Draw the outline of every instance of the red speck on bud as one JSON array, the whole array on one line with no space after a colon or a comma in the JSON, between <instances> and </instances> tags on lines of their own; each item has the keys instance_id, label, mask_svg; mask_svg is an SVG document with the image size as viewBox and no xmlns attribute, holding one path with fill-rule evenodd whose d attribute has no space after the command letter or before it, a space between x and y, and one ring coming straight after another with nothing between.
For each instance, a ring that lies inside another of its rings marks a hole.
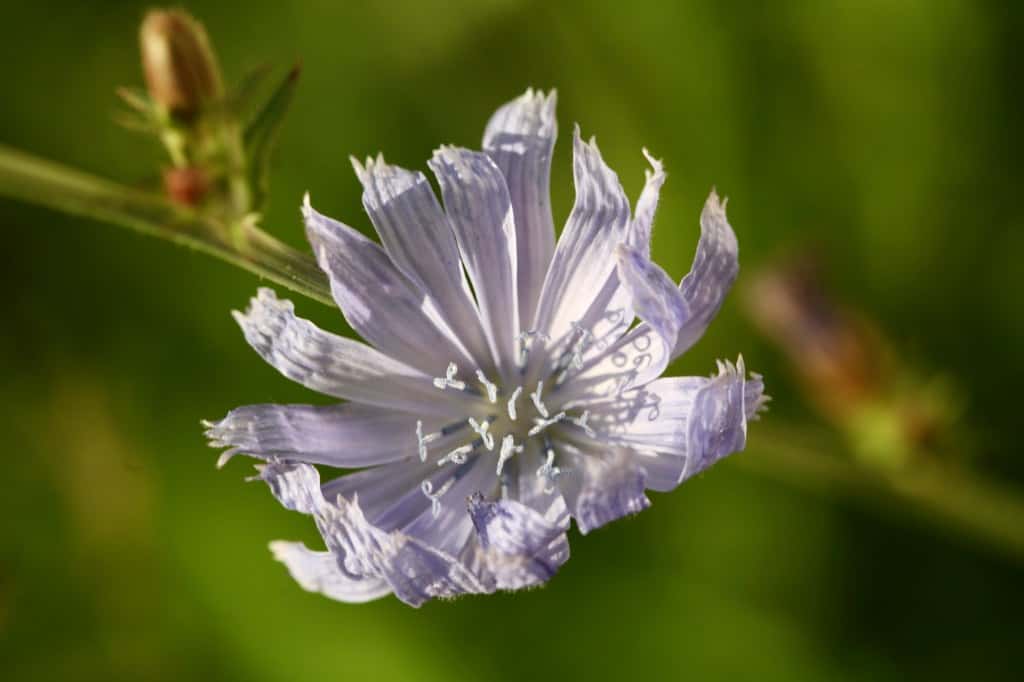
<instances>
[{"instance_id":1,"label":"red speck on bud","mask_svg":"<svg viewBox=\"0 0 1024 682\"><path fill-rule=\"evenodd\" d=\"M175 203L193 207L198 205L205 197L209 189L209 182L205 173L202 169L194 167L186 167L184 168L169 168L164 170L163 177L165 190L169 198Z\"/></svg>"}]
</instances>

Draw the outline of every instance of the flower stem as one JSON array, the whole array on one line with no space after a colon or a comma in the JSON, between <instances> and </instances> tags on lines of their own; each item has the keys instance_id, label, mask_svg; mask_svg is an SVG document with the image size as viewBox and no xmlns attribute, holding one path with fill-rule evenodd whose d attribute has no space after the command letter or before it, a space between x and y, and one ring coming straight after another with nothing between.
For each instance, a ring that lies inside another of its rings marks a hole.
<instances>
[{"instance_id":1,"label":"flower stem","mask_svg":"<svg viewBox=\"0 0 1024 682\"><path fill-rule=\"evenodd\" d=\"M125 227L207 253L325 304L333 305L327 280L312 258L288 246L247 221L235 226L224 225L195 211L171 203L157 194L136 189L4 146L0 144L0 195L63 212ZM228 237L234 230L241 238L233 240Z\"/></svg>"},{"instance_id":2,"label":"flower stem","mask_svg":"<svg viewBox=\"0 0 1024 682\"><path fill-rule=\"evenodd\" d=\"M767 476L817 493L867 499L889 509L896 508L942 529L953 529L975 541L980 541L1019 560L1024 560L1024 500L1011 488L962 468L931 461L918 461L903 471L883 473L866 467L852 457L833 454L836 449L835 439L824 433L817 435L807 428L788 427L760 422L752 426L749 452L734 456L737 465L760 476Z\"/></svg>"}]
</instances>

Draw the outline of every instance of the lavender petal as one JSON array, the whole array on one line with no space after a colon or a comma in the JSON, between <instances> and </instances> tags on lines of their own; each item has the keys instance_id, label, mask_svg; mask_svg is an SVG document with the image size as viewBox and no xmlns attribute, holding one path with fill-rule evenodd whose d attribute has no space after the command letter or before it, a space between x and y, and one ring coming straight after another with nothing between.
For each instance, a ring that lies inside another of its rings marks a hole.
<instances>
[{"instance_id":1,"label":"lavender petal","mask_svg":"<svg viewBox=\"0 0 1024 682\"><path fill-rule=\"evenodd\" d=\"M680 283L679 288L687 307L688 316L680 329L671 358L677 357L690 348L703 334L722 304L738 273L738 241L727 219L724 205L713 190L706 202L700 218L701 234L694 261L689 272Z\"/></svg>"},{"instance_id":2,"label":"lavender petal","mask_svg":"<svg viewBox=\"0 0 1024 682\"><path fill-rule=\"evenodd\" d=\"M631 297L631 303L638 317L651 326L669 347L674 347L680 329L689 312L687 304L680 291L665 272L638 249L622 244L617 248L618 272L619 279Z\"/></svg>"},{"instance_id":3,"label":"lavender petal","mask_svg":"<svg viewBox=\"0 0 1024 682\"><path fill-rule=\"evenodd\" d=\"M475 368L474 363L446 323L439 320L435 304L415 285L397 269L383 249L351 228L312 209L307 195L303 210L307 235L320 266L329 276L332 294L352 328L381 352L432 375L442 375L449 362L454 361L468 369Z\"/></svg>"},{"instance_id":4,"label":"lavender petal","mask_svg":"<svg viewBox=\"0 0 1024 682\"><path fill-rule=\"evenodd\" d=\"M275 559L285 564L292 578L306 591L319 593L333 600L350 603L363 603L377 599L389 594L393 591L387 581L381 578L351 578L339 569L336 556L330 552L319 552L311 550L300 542L273 541L269 545Z\"/></svg>"},{"instance_id":5,"label":"lavender petal","mask_svg":"<svg viewBox=\"0 0 1024 682\"><path fill-rule=\"evenodd\" d=\"M415 415L351 402L326 406L261 404L236 408L218 422L209 424L206 434L214 447L230 448L229 453L241 452L260 459L279 458L347 468L379 465L410 457L416 450L416 423L422 420L427 433L439 427L443 420L436 418L418 419Z\"/></svg>"},{"instance_id":6,"label":"lavender petal","mask_svg":"<svg viewBox=\"0 0 1024 682\"><path fill-rule=\"evenodd\" d=\"M684 477L688 478L705 470L722 458L745 447L748 416L747 410L752 408L756 411L757 399L748 404L745 394L746 385L744 364L742 356L735 365L731 363L720 363L720 372L705 385L694 397L691 415L689 419L689 431L687 444L688 462ZM760 387L755 384L754 391Z\"/></svg>"},{"instance_id":7,"label":"lavender petal","mask_svg":"<svg viewBox=\"0 0 1024 682\"><path fill-rule=\"evenodd\" d=\"M450 223L425 176L384 162L379 155L362 166L353 160L353 165L363 186L363 205L381 239L385 249L397 267L437 303L439 313L458 336L480 368L490 371L495 366L478 312L463 271L457 244Z\"/></svg>"},{"instance_id":8,"label":"lavender petal","mask_svg":"<svg viewBox=\"0 0 1024 682\"><path fill-rule=\"evenodd\" d=\"M516 230L507 186L500 170L486 154L452 147L442 147L434 155L429 164L439 180L447 214L451 222L463 261L475 291L480 312L492 351L504 376L511 377L515 369L517 351L516 340L519 333Z\"/></svg>"},{"instance_id":9,"label":"lavender petal","mask_svg":"<svg viewBox=\"0 0 1024 682\"><path fill-rule=\"evenodd\" d=\"M385 581L398 598L414 607L432 598L493 591L493 587L483 582L461 561L400 532L385 532L367 521L356 497L351 500L338 496L335 503L328 502L321 493L318 471L310 465L276 461L266 464L261 475L281 503L287 508L312 515L329 551L336 557L340 572L351 581L372 580L374 589L380 587L379 581Z\"/></svg>"},{"instance_id":10,"label":"lavender petal","mask_svg":"<svg viewBox=\"0 0 1024 682\"><path fill-rule=\"evenodd\" d=\"M287 377L313 390L324 394L391 409L436 416L460 417L466 413L471 397L455 391L439 392L433 385L430 377L359 342L325 332L306 320L296 317L291 301L278 299L271 289L261 288L246 313L233 313L249 344L270 364Z\"/></svg>"},{"instance_id":11,"label":"lavender petal","mask_svg":"<svg viewBox=\"0 0 1024 682\"><path fill-rule=\"evenodd\" d=\"M544 283L538 307L535 326L556 340L567 337L573 331L573 323L579 321L589 309L594 296L602 290L615 269L614 248L625 240L630 218L630 206L616 174L605 164L595 143L582 141L578 126L574 131L574 175L576 190L576 201L558 243Z\"/></svg>"},{"instance_id":12,"label":"lavender petal","mask_svg":"<svg viewBox=\"0 0 1024 682\"><path fill-rule=\"evenodd\" d=\"M544 279L554 251L555 234L550 203L550 170L552 153L557 133L555 114L555 91L547 95L529 90L525 94L499 108L487 124L483 140L483 148L504 175L509 191L516 226L517 274L520 326L523 330L531 328Z\"/></svg>"},{"instance_id":13,"label":"lavender petal","mask_svg":"<svg viewBox=\"0 0 1024 682\"><path fill-rule=\"evenodd\" d=\"M514 590L541 584L549 580L569 557L569 543L563 528L546 520L541 514L516 500L488 501L479 493L470 497L468 505L471 518L479 539L486 567L495 577L498 589Z\"/></svg>"},{"instance_id":14,"label":"lavender petal","mask_svg":"<svg viewBox=\"0 0 1024 682\"><path fill-rule=\"evenodd\" d=\"M597 528L627 515L639 513L651 505L644 492L647 475L626 449L610 449L606 446L599 450L585 451L571 444L559 443L556 447L562 463L563 472L559 479L560 489L568 507L581 533L586 534Z\"/></svg>"}]
</instances>

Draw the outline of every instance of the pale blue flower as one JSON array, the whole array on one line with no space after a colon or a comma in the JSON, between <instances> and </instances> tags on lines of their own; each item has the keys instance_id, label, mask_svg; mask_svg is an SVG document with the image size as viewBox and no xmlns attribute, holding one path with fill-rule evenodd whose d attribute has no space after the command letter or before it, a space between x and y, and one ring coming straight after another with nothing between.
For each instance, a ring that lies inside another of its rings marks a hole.
<instances>
[{"instance_id":1,"label":"pale blue flower","mask_svg":"<svg viewBox=\"0 0 1024 682\"><path fill-rule=\"evenodd\" d=\"M443 209L424 175L386 164L381 157L353 164L364 189L363 203L383 245L313 210L307 197L303 210L308 237L345 319L369 344L331 334L296 316L291 303L262 288L246 313L235 314L248 342L286 377L344 402L331 406L259 405L238 408L207 428L213 446L227 448L220 463L240 452L262 459L260 475L285 507L313 516L327 549L316 552L297 542L273 542L270 547L302 587L342 601L362 602L392 593L413 606L435 597L518 589L546 582L567 559L570 517L582 533L650 506L644 490L668 491L745 444L747 422L764 402L760 378L746 379L743 362L721 363L712 377L659 378L668 363L699 340L737 275L737 243L721 202L712 192L700 217L701 235L692 269L677 287L649 258L652 223L664 172L656 159L633 214L616 175L605 165L595 143L573 136L576 201L556 246L549 199L549 171L556 132L554 95L529 92L499 109L487 125L481 152L442 146L428 163L442 187ZM316 464L359 470L321 483Z\"/></svg>"}]
</instances>

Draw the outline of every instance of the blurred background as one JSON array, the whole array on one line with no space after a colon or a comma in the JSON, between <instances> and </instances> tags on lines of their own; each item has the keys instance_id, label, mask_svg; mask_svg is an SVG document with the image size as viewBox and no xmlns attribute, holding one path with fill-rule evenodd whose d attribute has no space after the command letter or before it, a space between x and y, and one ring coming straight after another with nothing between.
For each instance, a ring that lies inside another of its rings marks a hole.
<instances>
[{"instance_id":1,"label":"blurred background","mask_svg":"<svg viewBox=\"0 0 1024 682\"><path fill-rule=\"evenodd\" d=\"M251 471L240 458L219 472L198 423L242 404L320 400L277 374L249 349L228 313L255 292L257 278L215 260L128 231L0 198L5 250L0 406L6 420L0 510L0 666L4 679L124 680L493 679L1017 680L1024 665L1024 545L1021 541L1024 464L1017 435L1024 361L1021 96L1019 46L1024 36L1024 5L997 1L811 2L626 2L280 2L257 5L232 1L186 5L207 26L229 83L261 63L304 66L276 156L265 229L293 246L303 245L298 203L308 189L324 212L368 230L348 156L384 152L390 162L419 169L440 143L477 146L489 113L530 86L558 89L560 129L552 183L557 224L572 204L569 134L574 121L593 134L632 198L642 187L645 145L669 170L655 228L654 257L677 279L688 269L698 234L697 215L711 186L725 194L742 249L740 282L705 338L671 372L707 375L717 359L738 356L766 376L773 409L750 429L749 448L669 495L652 494L653 509L572 542L573 558L544 589L408 608L392 598L356 607L303 592L266 550L272 538L317 540L308 518L282 510L263 485L242 482ZM166 159L156 142L115 126L116 86L142 86L136 34L147 3L62 1L9 5L0 28L0 63L5 64L0 142L138 186L153 183ZM345 331L340 315L278 287L307 316L330 329Z\"/></svg>"}]
</instances>

